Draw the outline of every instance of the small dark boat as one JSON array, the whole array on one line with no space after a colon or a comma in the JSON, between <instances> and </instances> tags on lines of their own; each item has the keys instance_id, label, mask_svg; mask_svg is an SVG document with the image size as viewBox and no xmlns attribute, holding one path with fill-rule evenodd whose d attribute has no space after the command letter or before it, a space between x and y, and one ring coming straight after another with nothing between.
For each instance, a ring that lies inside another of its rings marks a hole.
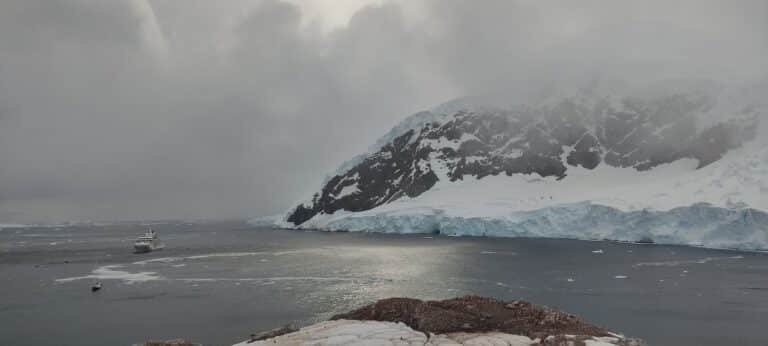
<instances>
[{"instance_id":1,"label":"small dark boat","mask_svg":"<svg viewBox=\"0 0 768 346\"><path fill-rule=\"evenodd\" d=\"M655 242L652 238L648 237L643 237L637 241L635 242L638 244L655 244Z\"/></svg>"},{"instance_id":2,"label":"small dark boat","mask_svg":"<svg viewBox=\"0 0 768 346\"><path fill-rule=\"evenodd\" d=\"M101 289L102 288L102 284L99 282L91 286L91 291L94 292L95 292Z\"/></svg>"}]
</instances>

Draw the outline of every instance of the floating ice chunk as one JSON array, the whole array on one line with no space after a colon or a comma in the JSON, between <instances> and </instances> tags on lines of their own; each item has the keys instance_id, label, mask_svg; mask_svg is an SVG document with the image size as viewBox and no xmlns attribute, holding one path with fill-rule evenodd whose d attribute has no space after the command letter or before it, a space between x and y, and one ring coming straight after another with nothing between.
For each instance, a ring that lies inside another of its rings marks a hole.
<instances>
[{"instance_id":1,"label":"floating ice chunk","mask_svg":"<svg viewBox=\"0 0 768 346\"><path fill-rule=\"evenodd\" d=\"M734 259L743 259L743 256L731 256L729 257L708 257L699 259L689 260L684 260L656 262L643 262L637 263L632 267L655 266L677 266L687 264L705 264L710 262Z\"/></svg>"},{"instance_id":2,"label":"floating ice chunk","mask_svg":"<svg viewBox=\"0 0 768 346\"><path fill-rule=\"evenodd\" d=\"M601 249L596 250L592 251L592 253L597 254L602 254L605 252Z\"/></svg>"},{"instance_id":3,"label":"floating ice chunk","mask_svg":"<svg viewBox=\"0 0 768 346\"><path fill-rule=\"evenodd\" d=\"M613 277L616 279L626 279L629 277L625 275L617 275Z\"/></svg>"}]
</instances>

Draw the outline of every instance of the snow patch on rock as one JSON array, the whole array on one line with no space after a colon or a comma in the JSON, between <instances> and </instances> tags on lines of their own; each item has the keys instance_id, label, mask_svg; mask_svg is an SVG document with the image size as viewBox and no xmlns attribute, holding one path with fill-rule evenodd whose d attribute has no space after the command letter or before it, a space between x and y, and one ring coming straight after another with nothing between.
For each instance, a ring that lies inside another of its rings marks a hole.
<instances>
[{"instance_id":1,"label":"snow patch on rock","mask_svg":"<svg viewBox=\"0 0 768 346\"><path fill-rule=\"evenodd\" d=\"M414 330L402 323L371 321L341 320L333 320L319 323L303 328L298 331L268 339L253 342L245 341L238 343L232 346L300 345L417 345L421 346L446 345L470 345L474 346L487 345L512 346L525 346L540 345L541 340L529 338L525 336L494 332L484 333L469 333L427 334ZM583 341L586 345L601 346L619 345L623 338L617 337L594 337Z\"/></svg>"}]
</instances>

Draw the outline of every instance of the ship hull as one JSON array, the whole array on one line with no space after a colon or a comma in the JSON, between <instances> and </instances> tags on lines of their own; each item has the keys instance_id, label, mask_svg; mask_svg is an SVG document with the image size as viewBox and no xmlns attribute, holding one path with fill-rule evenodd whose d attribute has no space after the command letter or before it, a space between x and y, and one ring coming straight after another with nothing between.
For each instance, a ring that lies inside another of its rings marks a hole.
<instances>
[{"instance_id":1,"label":"ship hull","mask_svg":"<svg viewBox=\"0 0 768 346\"><path fill-rule=\"evenodd\" d=\"M147 245L134 245L134 252L137 253L145 253L150 252L153 250L151 246Z\"/></svg>"},{"instance_id":2,"label":"ship hull","mask_svg":"<svg viewBox=\"0 0 768 346\"><path fill-rule=\"evenodd\" d=\"M134 252L137 253L145 253L153 251L161 250L165 247L164 246L163 244L135 244L134 247Z\"/></svg>"}]
</instances>

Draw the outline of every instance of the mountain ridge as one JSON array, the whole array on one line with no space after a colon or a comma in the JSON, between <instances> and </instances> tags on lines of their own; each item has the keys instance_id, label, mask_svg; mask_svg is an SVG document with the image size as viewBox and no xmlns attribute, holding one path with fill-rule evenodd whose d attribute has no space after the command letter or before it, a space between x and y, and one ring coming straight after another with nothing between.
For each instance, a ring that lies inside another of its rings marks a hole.
<instances>
[{"instance_id":1,"label":"mountain ridge","mask_svg":"<svg viewBox=\"0 0 768 346\"><path fill-rule=\"evenodd\" d=\"M733 109L727 120L715 123L702 129L697 119L715 107L716 99L704 93L692 92L648 97L567 97L534 105L509 108L478 106L464 100L449 102L430 111L420 112L409 117L392 129L373 146L371 151L345 163L335 174L327 179L311 201L299 204L289 214L286 220L297 226L319 214L332 214L339 210L357 212L371 209L405 197L414 198L429 190L439 181L460 181L469 176L480 179L488 176L526 174L567 179L569 168L582 167L591 170L602 164L641 171L688 158L697 159L699 169L717 161L729 151L739 147L754 138L758 120L758 111L748 107Z\"/></svg>"}]
</instances>

